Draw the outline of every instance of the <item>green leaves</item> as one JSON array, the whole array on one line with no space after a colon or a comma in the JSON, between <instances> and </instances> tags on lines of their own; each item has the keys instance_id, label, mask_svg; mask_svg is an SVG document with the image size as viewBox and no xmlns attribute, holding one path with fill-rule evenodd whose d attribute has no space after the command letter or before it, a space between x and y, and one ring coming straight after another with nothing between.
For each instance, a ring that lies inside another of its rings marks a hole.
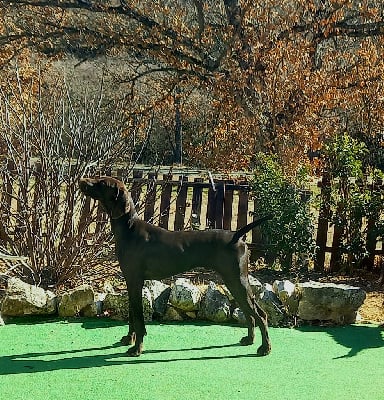
<instances>
[{"instance_id":1,"label":"green leaves","mask_svg":"<svg viewBox=\"0 0 384 400\"><path fill-rule=\"evenodd\" d=\"M341 135L337 135L325 145L324 151L326 155L329 170L333 177L342 179L347 178L356 178L354 179L362 178L363 174L363 169L362 171L364 157L368 154L368 150L365 144L353 138L346 133Z\"/></svg>"},{"instance_id":2,"label":"green leaves","mask_svg":"<svg viewBox=\"0 0 384 400\"><path fill-rule=\"evenodd\" d=\"M313 258L315 246L313 235L314 228L312 215L310 209L310 202L304 197L303 185L309 180L305 168L300 168L296 176L286 177L280 164L275 156L258 153L258 163L254 170L254 176L252 184L252 195L255 200L255 214L260 215L271 213L274 219L261 227L263 240L270 246L269 255L278 259L283 269L287 270L292 266L296 265L301 258Z\"/></svg>"}]
</instances>

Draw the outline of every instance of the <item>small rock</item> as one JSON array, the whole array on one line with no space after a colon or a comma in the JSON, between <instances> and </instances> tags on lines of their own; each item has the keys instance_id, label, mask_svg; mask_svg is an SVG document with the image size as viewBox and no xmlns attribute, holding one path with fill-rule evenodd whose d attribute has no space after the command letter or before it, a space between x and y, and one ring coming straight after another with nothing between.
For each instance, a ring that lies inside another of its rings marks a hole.
<instances>
[{"instance_id":1,"label":"small rock","mask_svg":"<svg viewBox=\"0 0 384 400\"><path fill-rule=\"evenodd\" d=\"M187 311L189 312L185 312L186 317L188 317L188 319L196 319L197 317L197 312L193 311Z\"/></svg>"},{"instance_id":2,"label":"small rock","mask_svg":"<svg viewBox=\"0 0 384 400\"><path fill-rule=\"evenodd\" d=\"M298 308L299 302L299 293L297 288L295 284L294 284L288 280L276 280L273 284L273 290L277 295L280 300L285 307L287 312L289 316L296 316Z\"/></svg>"},{"instance_id":3,"label":"small rock","mask_svg":"<svg viewBox=\"0 0 384 400\"><path fill-rule=\"evenodd\" d=\"M144 319L146 321L152 321L153 311L154 313L153 306L152 295L150 291L147 287L143 287L142 294L143 309Z\"/></svg>"},{"instance_id":4,"label":"small rock","mask_svg":"<svg viewBox=\"0 0 384 400\"><path fill-rule=\"evenodd\" d=\"M232 318L241 325L244 326L247 324L246 319L242 310L238 307L234 309L232 314Z\"/></svg>"},{"instance_id":5,"label":"small rock","mask_svg":"<svg viewBox=\"0 0 384 400\"><path fill-rule=\"evenodd\" d=\"M164 315L163 318L164 321L183 321L184 319L182 314L181 313L181 312L171 305L168 305L168 306Z\"/></svg>"},{"instance_id":6,"label":"small rock","mask_svg":"<svg viewBox=\"0 0 384 400\"><path fill-rule=\"evenodd\" d=\"M252 291L257 298L262 293L263 289L263 284L256 278L251 275L248 276Z\"/></svg>"}]
</instances>

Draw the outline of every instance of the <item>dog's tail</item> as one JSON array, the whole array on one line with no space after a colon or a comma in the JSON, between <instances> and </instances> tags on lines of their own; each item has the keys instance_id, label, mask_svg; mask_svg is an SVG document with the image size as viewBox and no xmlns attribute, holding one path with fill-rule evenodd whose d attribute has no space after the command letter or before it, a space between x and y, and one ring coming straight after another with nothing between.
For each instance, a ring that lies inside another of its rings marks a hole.
<instances>
[{"instance_id":1,"label":"dog's tail","mask_svg":"<svg viewBox=\"0 0 384 400\"><path fill-rule=\"evenodd\" d=\"M245 226L235 232L231 240L228 244L231 245L236 243L248 232L265 221L268 220L272 219L272 216L273 215L269 214L265 216L252 222Z\"/></svg>"}]
</instances>

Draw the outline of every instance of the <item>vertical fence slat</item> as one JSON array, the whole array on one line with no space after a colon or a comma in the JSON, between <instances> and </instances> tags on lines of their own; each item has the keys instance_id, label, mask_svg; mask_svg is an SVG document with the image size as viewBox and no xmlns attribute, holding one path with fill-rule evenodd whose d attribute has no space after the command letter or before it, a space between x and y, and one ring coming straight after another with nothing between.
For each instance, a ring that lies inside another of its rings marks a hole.
<instances>
[{"instance_id":1,"label":"vertical fence slat","mask_svg":"<svg viewBox=\"0 0 384 400\"><path fill-rule=\"evenodd\" d=\"M232 229L231 225L232 217L233 197L233 190L231 187L230 189L226 188L225 190L224 197L224 209L223 224L223 228L227 230L231 230Z\"/></svg>"},{"instance_id":2,"label":"vertical fence slat","mask_svg":"<svg viewBox=\"0 0 384 400\"><path fill-rule=\"evenodd\" d=\"M157 173L149 173L148 177L147 186L147 190L145 202L144 219L145 221L149 221L153 218L156 199L156 189Z\"/></svg>"},{"instance_id":3,"label":"vertical fence slat","mask_svg":"<svg viewBox=\"0 0 384 400\"><path fill-rule=\"evenodd\" d=\"M203 178L194 178L194 183L192 195L192 228L194 229L198 229L200 228L201 220L201 208L202 206L203 188L198 184L203 182Z\"/></svg>"},{"instance_id":4,"label":"vertical fence slat","mask_svg":"<svg viewBox=\"0 0 384 400\"><path fill-rule=\"evenodd\" d=\"M206 228L211 229L215 228L215 224L216 204L216 199L217 193L216 188L211 185L208 190L207 208L206 221Z\"/></svg>"},{"instance_id":5,"label":"vertical fence slat","mask_svg":"<svg viewBox=\"0 0 384 400\"><path fill-rule=\"evenodd\" d=\"M259 245L262 243L262 238L260 226L256 226L252 231L252 243ZM257 202L258 201L254 200L254 210L257 210ZM257 219L260 216L256 216Z\"/></svg>"},{"instance_id":6,"label":"vertical fence slat","mask_svg":"<svg viewBox=\"0 0 384 400\"><path fill-rule=\"evenodd\" d=\"M160 211L159 226L163 228L168 229L170 209L171 196L172 192L172 185L170 181L172 180L172 174L166 174L162 176L164 182L161 188Z\"/></svg>"},{"instance_id":7,"label":"vertical fence slat","mask_svg":"<svg viewBox=\"0 0 384 400\"><path fill-rule=\"evenodd\" d=\"M341 255L342 257L341 250L342 238L344 231L344 227L339 225L335 224L334 229L332 245L330 264L330 271L335 272L340 270L341 264Z\"/></svg>"},{"instance_id":8,"label":"vertical fence slat","mask_svg":"<svg viewBox=\"0 0 384 400\"><path fill-rule=\"evenodd\" d=\"M214 221L214 225L216 229L222 229L223 227L224 204L225 194L225 186L224 182L218 182L216 188L217 186L217 190L215 200L216 204L215 208Z\"/></svg>"},{"instance_id":9,"label":"vertical fence slat","mask_svg":"<svg viewBox=\"0 0 384 400\"><path fill-rule=\"evenodd\" d=\"M131 196L133 201L135 205L138 203L142 189L142 181L141 181L143 177L143 170L133 170L133 178L131 188Z\"/></svg>"},{"instance_id":10,"label":"vertical fence slat","mask_svg":"<svg viewBox=\"0 0 384 400\"><path fill-rule=\"evenodd\" d=\"M185 213L186 209L187 191L188 188L186 183L188 182L188 177L186 176L181 176L179 179L179 188L176 201L176 211L175 216L174 229L175 231L182 230L183 230L184 226Z\"/></svg>"},{"instance_id":11,"label":"vertical fence slat","mask_svg":"<svg viewBox=\"0 0 384 400\"><path fill-rule=\"evenodd\" d=\"M247 225L248 203L249 199L249 194L247 190L240 190L239 193L238 214L237 225L237 229L239 229L244 226Z\"/></svg>"},{"instance_id":12,"label":"vertical fence slat","mask_svg":"<svg viewBox=\"0 0 384 400\"><path fill-rule=\"evenodd\" d=\"M376 215L368 219L367 226L366 248L368 255L361 261L361 267L367 268L368 270L372 270L374 265L375 258L375 254L377 239L377 235L376 222L380 216Z\"/></svg>"}]
</instances>

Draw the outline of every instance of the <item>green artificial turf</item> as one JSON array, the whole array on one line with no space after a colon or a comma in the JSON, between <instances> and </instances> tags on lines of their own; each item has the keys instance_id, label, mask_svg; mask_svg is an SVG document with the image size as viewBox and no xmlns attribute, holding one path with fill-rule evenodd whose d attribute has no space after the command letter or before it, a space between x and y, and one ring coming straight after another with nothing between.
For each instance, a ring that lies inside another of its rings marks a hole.
<instances>
[{"instance_id":1,"label":"green artificial turf","mask_svg":"<svg viewBox=\"0 0 384 400\"><path fill-rule=\"evenodd\" d=\"M171 399L265 399L269 400L346 399L360 399L379 400L384 399L384 330L374 325L359 325L333 328L305 327L296 329L280 328L270 328L273 352L268 356L258 358L255 354L261 338L258 330L255 345L246 347L238 346L238 341L247 332L244 328L228 325L214 325L202 323L152 324L147 325L148 335L145 340L145 351L140 358L130 358L125 355L125 348L115 343L126 331L126 325L106 319L95 320L47 321L9 321L6 326L0 328L0 399L9 400L29 399L54 400Z\"/></svg>"}]
</instances>

